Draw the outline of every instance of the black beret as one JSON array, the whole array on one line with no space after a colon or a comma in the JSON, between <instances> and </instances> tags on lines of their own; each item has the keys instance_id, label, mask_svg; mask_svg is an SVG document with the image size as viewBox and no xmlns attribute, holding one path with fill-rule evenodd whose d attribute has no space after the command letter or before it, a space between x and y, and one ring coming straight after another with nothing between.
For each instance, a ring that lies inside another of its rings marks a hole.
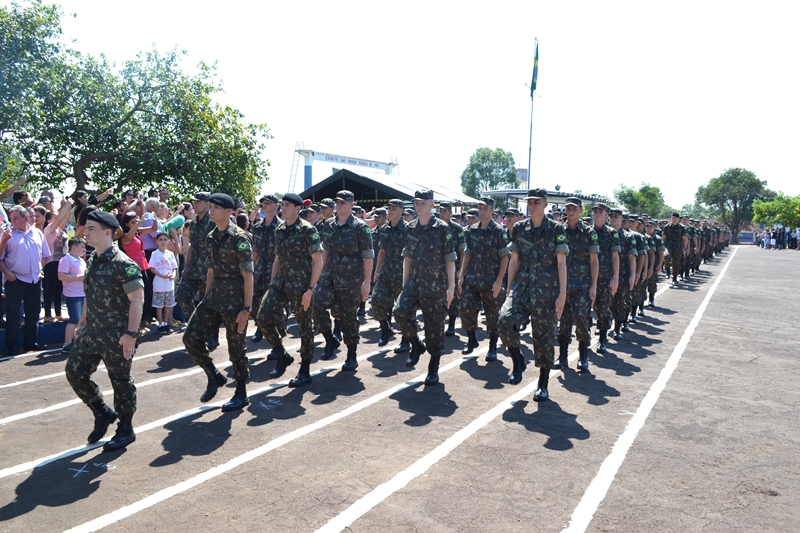
<instances>
[{"instance_id":1,"label":"black beret","mask_svg":"<svg viewBox=\"0 0 800 533\"><path fill-rule=\"evenodd\" d=\"M98 210L92 210L86 217L87 221L93 221L98 223L110 229L120 228L119 220L111 214Z\"/></svg>"},{"instance_id":2,"label":"black beret","mask_svg":"<svg viewBox=\"0 0 800 533\"><path fill-rule=\"evenodd\" d=\"M228 209L232 209L235 207L235 203L231 196L224 193L214 193L210 195L208 201L211 203L220 207Z\"/></svg>"},{"instance_id":3,"label":"black beret","mask_svg":"<svg viewBox=\"0 0 800 533\"><path fill-rule=\"evenodd\" d=\"M282 198L283 201L289 202L297 206L303 206L303 200L298 194L294 193L286 193Z\"/></svg>"}]
</instances>

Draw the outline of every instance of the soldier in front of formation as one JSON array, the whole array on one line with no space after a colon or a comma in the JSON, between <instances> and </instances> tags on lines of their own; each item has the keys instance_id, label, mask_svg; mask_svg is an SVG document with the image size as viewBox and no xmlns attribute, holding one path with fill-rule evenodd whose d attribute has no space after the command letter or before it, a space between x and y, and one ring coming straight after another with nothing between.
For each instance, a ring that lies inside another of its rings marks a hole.
<instances>
[{"instance_id":1,"label":"soldier in front of formation","mask_svg":"<svg viewBox=\"0 0 800 533\"><path fill-rule=\"evenodd\" d=\"M377 257L377 265L372 279L375 283L372 299L372 308L374 317L380 324L381 335L378 343L379 347L385 346L393 333L390 323L393 307L402 290L403 284L403 259L402 252L405 241L405 234L408 224L403 220L404 202L400 199L393 199L388 202L387 215L387 222L379 228L379 251ZM410 340L404 337L400 345L395 348L395 353L402 353L410 350Z\"/></svg>"},{"instance_id":2,"label":"soldier in front of formation","mask_svg":"<svg viewBox=\"0 0 800 533\"><path fill-rule=\"evenodd\" d=\"M664 227L662 233L662 239L670 257L670 264L669 269L672 276L672 286L678 286L677 278L681 271L681 266L683 257L688 254L689 242L685 227L680 222L680 214L676 212L672 212L671 221Z\"/></svg>"},{"instance_id":3,"label":"soldier in front of formation","mask_svg":"<svg viewBox=\"0 0 800 533\"><path fill-rule=\"evenodd\" d=\"M439 218L447 224L453 236L454 246L457 256L455 267L456 274L460 270L463 253L466 247L464 228L460 225L451 220L452 214L452 204L449 202L440 202L439 207ZM448 305L448 325L444 335L449 336L455 336L455 323L456 319L459 315L460 300L458 291L455 291L452 302Z\"/></svg>"}]
</instances>

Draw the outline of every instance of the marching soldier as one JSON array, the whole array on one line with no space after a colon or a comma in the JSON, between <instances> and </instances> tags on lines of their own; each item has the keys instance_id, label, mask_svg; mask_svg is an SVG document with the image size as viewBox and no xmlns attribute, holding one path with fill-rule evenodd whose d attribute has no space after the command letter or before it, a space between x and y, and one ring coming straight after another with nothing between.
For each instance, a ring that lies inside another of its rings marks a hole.
<instances>
[{"instance_id":1,"label":"marching soldier","mask_svg":"<svg viewBox=\"0 0 800 533\"><path fill-rule=\"evenodd\" d=\"M671 222L663 228L662 238L670 257L670 266L672 277L672 286L678 286L677 278L681 271L681 265L682 259L688 252L689 245L686 230L680 222L680 216L678 212L673 212L671 218Z\"/></svg>"},{"instance_id":2,"label":"marching soldier","mask_svg":"<svg viewBox=\"0 0 800 533\"><path fill-rule=\"evenodd\" d=\"M607 334L612 326L611 321L612 317L611 306L619 285L620 253L619 233L607 224L609 209L604 203L598 202L592 206L592 218L598 239L598 273L597 292L594 305L594 310L597 315L597 327L599 335L598 353L607 353Z\"/></svg>"},{"instance_id":3,"label":"marching soldier","mask_svg":"<svg viewBox=\"0 0 800 533\"><path fill-rule=\"evenodd\" d=\"M275 229L280 221L276 214L279 202L275 195L267 194L260 198L261 209L265 216L254 225L252 229L253 246L254 274L253 316L258 316L260 303L269 288L275 255L275 245L274 241ZM250 341L257 343L263 339L263 332L258 326ZM273 359L278 356L271 353Z\"/></svg>"},{"instance_id":4,"label":"marching soldier","mask_svg":"<svg viewBox=\"0 0 800 533\"><path fill-rule=\"evenodd\" d=\"M408 224L402 218L404 207L403 200L393 199L388 202L387 221L380 229L379 248L377 259L377 264L373 278L375 282L372 300L372 307L375 319L379 322L381 330L381 336L378 343L379 347L385 346L393 332L390 324L392 309L403 288L403 260L402 251L404 247L405 235ZM403 353L410 349L410 340L404 337L400 345L395 348L395 353Z\"/></svg>"},{"instance_id":5,"label":"marching soldier","mask_svg":"<svg viewBox=\"0 0 800 533\"><path fill-rule=\"evenodd\" d=\"M647 288L649 296L648 307L654 307L654 300L657 289L659 274L664 261L664 257L665 247L662 240L656 233L656 228L653 221L648 221L646 227L647 235L651 241L651 251L654 255L654 265L652 266L650 276L648 280Z\"/></svg>"},{"instance_id":6,"label":"marching soldier","mask_svg":"<svg viewBox=\"0 0 800 533\"><path fill-rule=\"evenodd\" d=\"M439 218L448 225L453 235L454 245L457 256L455 267L455 271L459 273L463 254L466 247L464 228L459 224L457 224L451 220L452 210L452 204L449 202L441 202L439 206ZM455 321L458 316L460 301L457 291L453 297L453 299L448 308L448 326L445 332L445 336L455 336Z\"/></svg>"},{"instance_id":7,"label":"marching soldier","mask_svg":"<svg viewBox=\"0 0 800 533\"><path fill-rule=\"evenodd\" d=\"M614 319L614 339L619 340L622 336L621 328L625 327L627 332L627 317L631 307L630 296L635 284L638 251L635 239L631 233L623 227L624 217L628 217L619 209L611 209L609 216L612 229L618 233L620 248L619 275L620 281L612 305L612 312Z\"/></svg>"},{"instance_id":8,"label":"marching soldier","mask_svg":"<svg viewBox=\"0 0 800 533\"><path fill-rule=\"evenodd\" d=\"M648 264L648 254L649 248L643 235L640 230L641 222L636 215L630 215L629 220L629 229L634 237L637 248L637 267L634 287L631 293L630 322L637 323L637 317L636 310L644 299L644 294L646 290L646 280ZM623 219L623 228L626 222ZM627 330L624 325L624 330Z\"/></svg>"}]
</instances>

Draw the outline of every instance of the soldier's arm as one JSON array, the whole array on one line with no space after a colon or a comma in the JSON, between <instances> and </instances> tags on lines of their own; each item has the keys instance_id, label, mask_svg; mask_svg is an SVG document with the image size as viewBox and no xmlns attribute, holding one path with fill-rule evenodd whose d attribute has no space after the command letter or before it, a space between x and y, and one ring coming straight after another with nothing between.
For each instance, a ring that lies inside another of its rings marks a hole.
<instances>
[{"instance_id":1,"label":"soldier's arm","mask_svg":"<svg viewBox=\"0 0 800 533\"><path fill-rule=\"evenodd\" d=\"M559 284L559 295L556 301L555 308L556 306L556 313L557 319L560 319L562 314L566 299L567 277L566 259L567 253L565 252L557 253L557 261Z\"/></svg>"},{"instance_id":2,"label":"soldier's arm","mask_svg":"<svg viewBox=\"0 0 800 533\"><path fill-rule=\"evenodd\" d=\"M403 286L405 286L408 279L410 275L411 267L411 257L405 255L403 265Z\"/></svg>"},{"instance_id":3,"label":"soldier's arm","mask_svg":"<svg viewBox=\"0 0 800 533\"><path fill-rule=\"evenodd\" d=\"M280 261L278 256L276 254L271 270L270 283L274 280L278 273L280 268Z\"/></svg>"},{"instance_id":4,"label":"soldier's arm","mask_svg":"<svg viewBox=\"0 0 800 533\"><path fill-rule=\"evenodd\" d=\"M207 272L206 283L205 293L207 294L209 291L214 278L214 273L212 268L208 268Z\"/></svg>"},{"instance_id":5,"label":"soldier's arm","mask_svg":"<svg viewBox=\"0 0 800 533\"><path fill-rule=\"evenodd\" d=\"M374 279L376 280L383 266L386 254L383 247L381 247L378 253L377 262L376 266Z\"/></svg>"},{"instance_id":6,"label":"soldier's arm","mask_svg":"<svg viewBox=\"0 0 800 533\"><path fill-rule=\"evenodd\" d=\"M590 253L590 268L591 286L592 292L596 293L598 276L599 274L599 270L598 253Z\"/></svg>"},{"instance_id":7,"label":"soldier's arm","mask_svg":"<svg viewBox=\"0 0 800 533\"><path fill-rule=\"evenodd\" d=\"M468 253L463 254L462 259L460 270L458 274L458 283L459 291L463 291L462 287L465 276L471 261L471 253L467 252Z\"/></svg>"},{"instance_id":8,"label":"soldier's arm","mask_svg":"<svg viewBox=\"0 0 800 533\"><path fill-rule=\"evenodd\" d=\"M455 288L455 261L446 261L446 271L448 282L448 287L446 293L446 306L449 307L451 303L454 296Z\"/></svg>"},{"instance_id":9,"label":"soldier's arm","mask_svg":"<svg viewBox=\"0 0 800 533\"><path fill-rule=\"evenodd\" d=\"M511 256L509 261L508 268L507 289L507 293L511 293L511 289L519 267L519 255L514 251Z\"/></svg>"},{"instance_id":10,"label":"soldier's arm","mask_svg":"<svg viewBox=\"0 0 800 533\"><path fill-rule=\"evenodd\" d=\"M139 288L126 294L130 302L129 309L129 315L127 329L129 331L139 331L144 304L144 288ZM119 343L122 347L123 351L123 358L130 359L134 356L136 339L126 333L120 338Z\"/></svg>"}]
</instances>

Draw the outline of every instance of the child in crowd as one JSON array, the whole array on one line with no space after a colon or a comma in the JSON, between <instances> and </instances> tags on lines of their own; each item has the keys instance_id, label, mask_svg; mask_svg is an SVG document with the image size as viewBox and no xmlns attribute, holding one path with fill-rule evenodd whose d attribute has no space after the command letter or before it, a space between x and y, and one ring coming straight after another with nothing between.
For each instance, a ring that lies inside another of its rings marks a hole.
<instances>
[{"instance_id":1,"label":"child in crowd","mask_svg":"<svg viewBox=\"0 0 800 533\"><path fill-rule=\"evenodd\" d=\"M174 288L174 281L177 275L178 264L175 254L167 248L171 238L165 231L159 231L156 237L158 249L153 252L149 261L150 271L154 274L153 285L153 306L156 310L156 317L159 324L158 333L168 333L175 324L172 314L172 310L175 305Z\"/></svg>"},{"instance_id":2,"label":"child in crowd","mask_svg":"<svg viewBox=\"0 0 800 533\"><path fill-rule=\"evenodd\" d=\"M63 294L65 298L69 316L65 331L65 342L61 351L68 354L72 350L74 333L82 312L85 295L83 282L87 264L83 258L86 252L86 241L81 238L71 238L68 242L68 254L61 258L58 264L58 279L63 283Z\"/></svg>"}]
</instances>

